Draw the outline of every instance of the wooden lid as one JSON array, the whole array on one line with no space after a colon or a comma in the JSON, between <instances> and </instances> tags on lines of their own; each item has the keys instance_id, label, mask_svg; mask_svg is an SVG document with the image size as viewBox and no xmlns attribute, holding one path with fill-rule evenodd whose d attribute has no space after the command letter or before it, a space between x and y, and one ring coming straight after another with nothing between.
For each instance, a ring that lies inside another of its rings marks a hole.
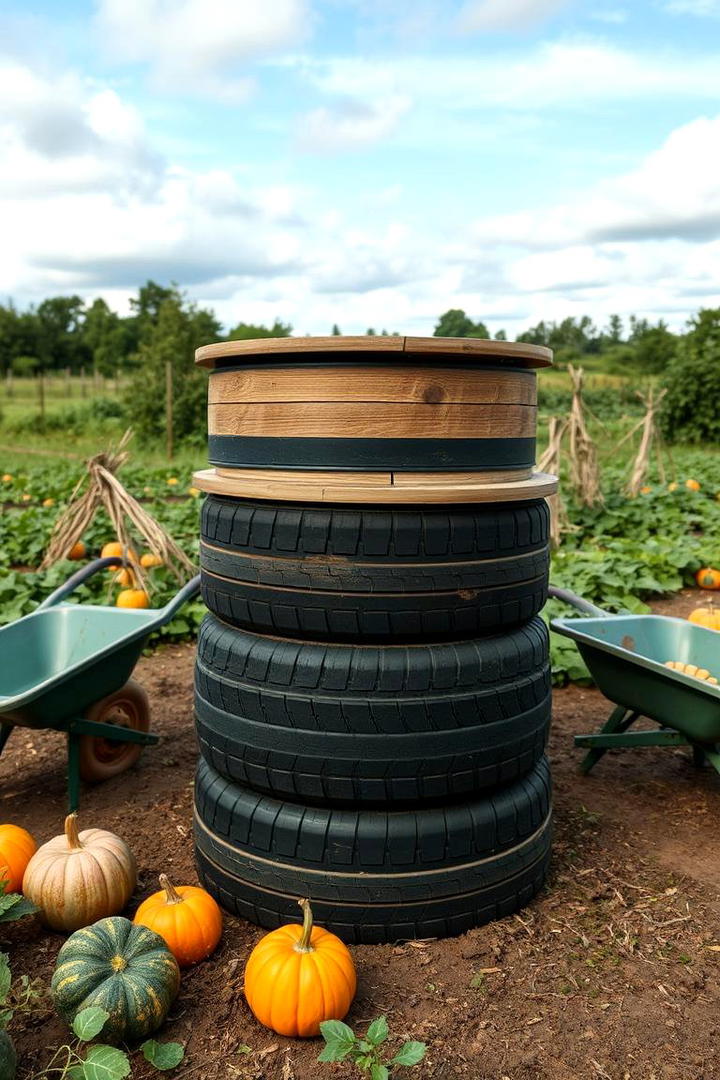
<instances>
[{"instance_id":1,"label":"wooden lid","mask_svg":"<svg viewBox=\"0 0 720 1080\"><path fill-rule=\"evenodd\" d=\"M456 365L466 362L507 365L531 368L547 367L552 364L552 351L544 347L520 342L506 342L475 338L376 336L359 336L290 337L250 339L215 343L197 348L195 355L196 364L210 368L230 366L234 360L239 364L250 363L255 357L267 360L276 357L297 357L299 362L321 354L333 354L333 360L337 362L348 360L357 362L358 354L393 354L401 363L403 354L430 359L434 357L447 357Z\"/></svg>"},{"instance_id":2,"label":"wooden lid","mask_svg":"<svg viewBox=\"0 0 720 1080\"><path fill-rule=\"evenodd\" d=\"M281 473L271 470L242 470L206 469L194 473L193 484L204 492L238 498L314 503L402 505L496 503L526 501L551 496L557 492L559 482L555 476L534 472L519 479L498 473L491 483L479 475L451 476L419 474L404 476L389 473L356 475L309 472Z\"/></svg>"}]
</instances>

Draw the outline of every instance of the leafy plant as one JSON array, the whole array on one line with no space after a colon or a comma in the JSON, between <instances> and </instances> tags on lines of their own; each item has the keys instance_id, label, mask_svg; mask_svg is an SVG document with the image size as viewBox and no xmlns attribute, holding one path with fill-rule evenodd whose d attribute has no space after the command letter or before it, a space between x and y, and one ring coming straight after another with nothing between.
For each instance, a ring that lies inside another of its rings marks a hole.
<instances>
[{"instance_id":1,"label":"leafy plant","mask_svg":"<svg viewBox=\"0 0 720 1080\"><path fill-rule=\"evenodd\" d=\"M80 1011L73 1021L72 1028L77 1040L75 1045L63 1045L56 1050L46 1067L33 1075L32 1080L43 1080L50 1077L56 1077L60 1080L123 1080L131 1074L130 1060L125 1052L114 1047L102 1044L92 1045L83 1056L82 1044L90 1042L100 1034L109 1016L108 1011L98 1007L90 1007ZM157 1069L165 1071L176 1067L183 1060L184 1050L180 1043L158 1043L154 1040L148 1040L140 1046L145 1059Z\"/></svg>"},{"instance_id":2,"label":"leafy plant","mask_svg":"<svg viewBox=\"0 0 720 1080\"><path fill-rule=\"evenodd\" d=\"M385 1044L390 1036L387 1020L383 1015L371 1023L364 1037L356 1036L352 1029L341 1021L331 1020L321 1023L320 1028L326 1045L317 1060L321 1062L349 1061L371 1080L389 1080L397 1068L417 1065L425 1056L426 1044L415 1041L407 1041L389 1061L385 1052Z\"/></svg>"},{"instance_id":3,"label":"leafy plant","mask_svg":"<svg viewBox=\"0 0 720 1080\"><path fill-rule=\"evenodd\" d=\"M35 913L38 909L33 903L18 893L6 893L5 890L7 885L7 881L0 881L0 923L15 921L27 915Z\"/></svg>"}]
</instances>

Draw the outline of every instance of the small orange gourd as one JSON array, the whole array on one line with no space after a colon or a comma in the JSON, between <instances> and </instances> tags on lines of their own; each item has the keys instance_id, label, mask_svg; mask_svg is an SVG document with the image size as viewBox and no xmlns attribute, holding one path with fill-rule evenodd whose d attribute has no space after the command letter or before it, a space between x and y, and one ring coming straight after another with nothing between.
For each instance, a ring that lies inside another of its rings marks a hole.
<instances>
[{"instance_id":1,"label":"small orange gourd","mask_svg":"<svg viewBox=\"0 0 720 1080\"><path fill-rule=\"evenodd\" d=\"M251 953L245 971L245 996L254 1015L262 1024L279 1034L290 1037L313 1037L319 1034L321 1022L332 1019L341 1020L347 1014L356 992L356 973L350 952L341 940L333 934L314 925L309 899L298 901L303 910L303 925L289 924L264 936Z\"/></svg>"},{"instance_id":2,"label":"small orange gourd","mask_svg":"<svg viewBox=\"0 0 720 1080\"><path fill-rule=\"evenodd\" d=\"M692 611L688 617L689 622L720 632L720 610L716 609L710 602L707 606L698 608Z\"/></svg>"},{"instance_id":3,"label":"small orange gourd","mask_svg":"<svg viewBox=\"0 0 720 1080\"><path fill-rule=\"evenodd\" d=\"M124 558L132 562L137 563L138 559L137 553L130 547L124 548L122 544L118 541L113 541L105 544L101 550L101 558L114 557ZM112 567L107 568L112 572L115 569Z\"/></svg>"},{"instance_id":4,"label":"small orange gourd","mask_svg":"<svg viewBox=\"0 0 720 1080\"><path fill-rule=\"evenodd\" d=\"M149 598L147 592L142 589L127 588L122 590L118 595L116 601L116 606L122 608L149 608Z\"/></svg>"},{"instance_id":5,"label":"small orange gourd","mask_svg":"<svg viewBox=\"0 0 720 1080\"><path fill-rule=\"evenodd\" d=\"M5 893L16 893L21 890L23 878L27 865L37 849L36 842L29 832L18 826L11 824L0 824L0 881L6 881Z\"/></svg>"},{"instance_id":6,"label":"small orange gourd","mask_svg":"<svg viewBox=\"0 0 720 1080\"><path fill-rule=\"evenodd\" d=\"M688 489L696 492L700 490L701 486L699 482L694 479L690 478L686 480L685 484Z\"/></svg>"},{"instance_id":7,"label":"small orange gourd","mask_svg":"<svg viewBox=\"0 0 720 1080\"><path fill-rule=\"evenodd\" d=\"M68 559L73 560L80 560L86 557L87 553L87 548L85 543L81 540L75 543L68 552Z\"/></svg>"},{"instance_id":8,"label":"small orange gourd","mask_svg":"<svg viewBox=\"0 0 720 1080\"><path fill-rule=\"evenodd\" d=\"M695 579L699 587L708 590L716 590L720 589L720 571L709 567L704 567L697 572Z\"/></svg>"},{"instance_id":9,"label":"small orange gourd","mask_svg":"<svg viewBox=\"0 0 720 1080\"><path fill-rule=\"evenodd\" d=\"M165 874L161 874L159 880L161 889L145 900L137 910L133 922L153 930L163 938L180 967L186 967L207 958L218 945L222 932L222 916L219 906L208 892L197 886L173 886Z\"/></svg>"},{"instance_id":10,"label":"small orange gourd","mask_svg":"<svg viewBox=\"0 0 720 1080\"><path fill-rule=\"evenodd\" d=\"M152 553L145 553L141 556L140 563L143 568L150 569L164 565L163 564L163 560L159 555Z\"/></svg>"}]
</instances>

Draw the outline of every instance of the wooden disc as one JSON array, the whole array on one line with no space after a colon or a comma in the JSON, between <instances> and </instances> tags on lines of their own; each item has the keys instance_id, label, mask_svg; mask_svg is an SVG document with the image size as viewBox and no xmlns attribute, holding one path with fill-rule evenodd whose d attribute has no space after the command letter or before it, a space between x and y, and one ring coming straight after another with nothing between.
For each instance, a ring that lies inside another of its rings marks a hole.
<instances>
[{"instance_id":1,"label":"wooden disc","mask_svg":"<svg viewBox=\"0 0 720 1080\"><path fill-rule=\"evenodd\" d=\"M520 342L501 342L475 338L406 337L402 336L328 336L324 337L302 337L268 338L213 343L196 349L195 359L197 364L211 368L232 366L233 359L238 365L252 364L253 359L268 361L276 357L295 357L298 362L311 362L319 355L333 354L334 362L357 362L361 354L381 360L384 353L390 362L399 360L401 356L430 359L436 358L439 366L444 356L450 357L455 366L463 360L468 363L533 368L546 367L552 365L552 351L544 347Z\"/></svg>"},{"instance_id":2,"label":"wooden disc","mask_svg":"<svg viewBox=\"0 0 720 1080\"><path fill-rule=\"evenodd\" d=\"M479 477L470 475L462 483L457 479L451 481L443 474L408 474L399 475L391 473L353 474L322 472L304 472L280 473L274 470L206 469L194 473L193 484L202 491L230 497L313 503L416 504L498 503L524 501L547 497L557 492L558 479L552 475L536 472L522 479L508 478L488 483Z\"/></svg>"}]
</instances>

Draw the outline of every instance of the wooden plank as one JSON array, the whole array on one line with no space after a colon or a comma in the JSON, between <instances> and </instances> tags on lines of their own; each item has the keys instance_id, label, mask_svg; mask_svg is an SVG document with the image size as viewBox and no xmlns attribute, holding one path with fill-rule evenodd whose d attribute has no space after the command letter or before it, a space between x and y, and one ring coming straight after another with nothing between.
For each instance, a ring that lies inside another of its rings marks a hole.
<instances>
[{"instance_id":1,"label":"wooden plank","mask_svg":"<svg viewBox=\"0 0 720 1080\"><path fill-rule=\"evenodd\" d=\"M461 484L476 484L481 477L483 485L528 480L533 474L533 469L523 469L457 473L381 472L366 473L362 472L350 472L270 469L247 469L216 466L214 470L216 475L238 483L267 481L274 483L332 485L338 484L371 487L401 487L436 486L440 481L444 485Z\"/></svg>"},{"instance_id":2,"label":"wooden plank","mask_svg":"<svg viewBox=\"0 0 720 1080\"><path fill-rule=\"evenodd\" d=\"M454 484L461 485L476 484L481 480L483 485L521 481L529 479L533 474L533 468L517 469L457 473L445 472L440 474L443 485ZM435 472L401 472L397 471L392 474L392 482L395 487L412 487L435 486L439 483L439 474Z\"/></svg>"},{"instance_id":3,"label":"wooden plank","mask_svg":"<svg viewBox=\"0 0 720 1080\"><path fill-rule=\"evenodd\" d=\"M285 483L310 482L320 484L337 482L340 477L344 483L368 486L389 487L393 481L393 474L389 471L368 473L362 472L312 471L308 470L256 469L233 468L217 466L214 471L218 477L225 477L238 483L266 478L268 481Z\"/></svg>"},{"instance_id":4,"label":"wooden plank","mask_svg":"<svg viewBox=\"0 0 720 1080\"><path fill-rule=\"evenodd\" d=\"M208 428L211 435L357 439L390 438L452 439L457 438L522 438L535 436L537 411L535 407L515 405L463 405L403 403L373 403L370 409L365 402L305 402L301 403L278 403L210 405L208 409Z\"/></svg>"},{"instance_id":5,"label":"wooden plank","mask_svg":"<svg viewBox=\"0 0 720 1080\"><path fill-rule=\"evenodd\" d=\"M425 337L405 337L405 352L423 355L445 355L455 357L462 355L487 359L489 363L492 357L504 362L509 360L524 361L523 367L546 367L552 365L553 351L545 347L521 342L500 342L491 340L471 338Z\"/></svg>"},{"instance_id":6,"label":"wooden plank","mask_svg":"<svg viewBox=\"0 0 720 1080\"><path fill-rule=\"evenodd\" d=\"M250 356L264 356L284 353L290 355L311 352L315 353L320 352L402 352L404 348L404 338L397 336L342 336L267 338L214 343L198 348L195 354L195 362L200 365L212 367L215 360L235 356L246 358Z\"/></svg>"},{"instance_id":7,"label":"wooden plank","mask_svg":"<svg viewBox=\"0 0 720 1080\"><path fill-rule=\"evenodd\" d=\"M537 399L536 375L531 371L507 370L447 369L356 366L339 367L253 368L225 372L218 369L209 379L208 400L212 404L314 401L341 401L491 404L503 403L535 406Z\"/></svg>"},{"instance_id":8,"label":"wooden plank","mask_svg":"<svg viewBox=\"0 0 720 1080\"><path fill-rule=\"evenodd\" d=\"M203 491L238 498L256 498L274 501L332 502L353 504L366 502L385 505L413 503L436 504L510 502L547 497L557 492L558 478L547 474L537 473L525 480L485 485L478 476L472 484L446 484L436 475L435 483L403 488L357 485L339 479L334 483L307 479L309 473L303 473L300 481L273 481L266 470L256 477L248 477L239 482L225 476L219 476L213 468L194 473L193 484Z\"/></svg>"},{"instance_id":9,"label":"wooden plank","mask_svg":"<svg viewBox=\"0 0 720 1080\"><path fill-rule=\"evenodd\" d=\"M217 360L227 360L233 357L246 361L253 356L264 357L278 355L300 356L304 353L360 354L365 353L405 353L470 357L492 363L493 358L504 362L510 359L525 367L544 367L552 365L552 351L544 347L520 342L502 342L471 338L450 338L383 336L335 336L268 338L214 343L197 348L194 361L201 366L214 367Z\"/></svg>"}]
</instances>

